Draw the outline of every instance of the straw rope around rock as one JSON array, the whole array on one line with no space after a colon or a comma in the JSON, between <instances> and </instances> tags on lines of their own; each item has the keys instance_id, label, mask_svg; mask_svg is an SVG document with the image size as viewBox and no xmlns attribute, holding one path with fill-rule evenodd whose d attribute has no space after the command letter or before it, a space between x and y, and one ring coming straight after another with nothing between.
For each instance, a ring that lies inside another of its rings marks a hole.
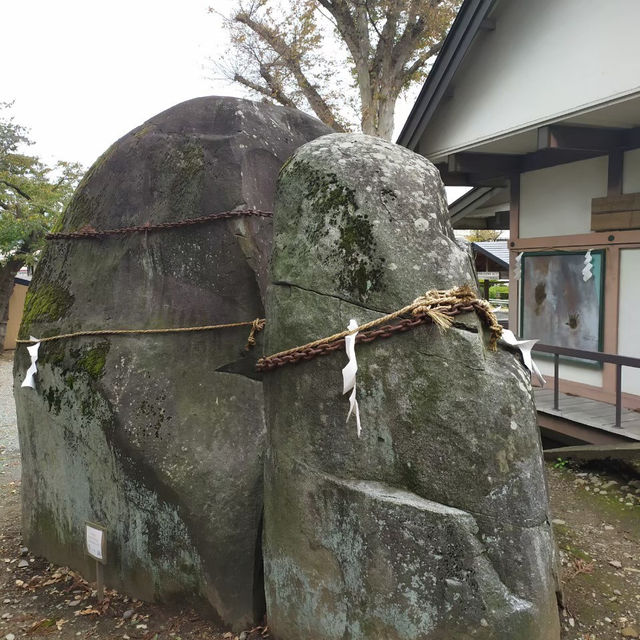
<instances>
[{"instance_id":1,"label":"straw rope around rock","mask_svg":"<svg viewBox=\"0 0 640 640\"><path fill-rule=\"evenodd\" d=\"M88 225L75 232L57 232L46 234L46 240L77 239L98 239L110 236L115 236L133 233L148 232L172 229L200 224L223 219L229 219L237 217L259 217L270 218L273 216L272 212L253 209L235 210L212 214L183 220L153 224L148 223L141 225L105 230L97 230Z\"/></svg>"},{"instance_id":2,"label":"straw rope around rock","mask_svg":"<svg viewBox=\"0 0 640 640\"><path fill-rule=\"evenodd\" d=\"M46 337L41 339L19 339L15 341L20 344L30 344L41 343L87 336L126 335L140 334L144 335L194 332L205 331L247 326L251 327L247 340L246 348L249 349L256 345L255 335L264 329L266 322L264 318L257 318L251 321L244 321L232 323L212 325L186 327L151 329L109 329L80 331Z\"/></svg>"},{"instance_id":3,"label":"straw rope around rock","mask_svg":"<svg viewBox=\"0 0 640 640\"><path fill-rule=\"evenodd\" d=\"M430 290L425 295L415 299L412 303L394 312L363 324L352 330L347 330L295 347L271 355L258 360L257 367L258 371L268 371L287 364L309 359L340 348L346 336L357 333L356 342L369 342L379 337L389 337L395 333L402 332L430 321L444 331L453 325L453 317L461 313L474 311L491 331L491 336L489 345L491 350L497 350L497 342L503 331L488 301L479 298L467 284L447 290ZM409 316L399 323L392 325L384 324L404 316Z\"/></svg>"},{"instance_id":4,"label":"straw rope around rock","mask_svg":"<svg viewBox=\"0 0 640 640\"><path fill-rule=\"evenodd\" d=\"M380 337L385 338L400 332L406 331L428 322L432 323L444 330L452 326L454 317L462 313L474 311L491 331L490 347L494 351L497 347L497 342L502 334L502 328L487 301L479 298L468 285L446 290L431 290L408 305L394 312L363 324L352 330L347 330L295 347L259 359L256 367L258 371L268 371L283 365L309 359L341 348L344 343L344 338L357 332L356 342L370 342ZM248 326L252 327L247 339L246 350L256 345L256 334L265 328L266 322L265 318L257 318L251 321L199 326L155 329L106 329L79 331L51 336L40 339L17 339L17 344L34 344L81 337L116 335L143 335L196 332ZM406 316L397 323L390 325L384 323Z\"/></svg>"}]
</instances>

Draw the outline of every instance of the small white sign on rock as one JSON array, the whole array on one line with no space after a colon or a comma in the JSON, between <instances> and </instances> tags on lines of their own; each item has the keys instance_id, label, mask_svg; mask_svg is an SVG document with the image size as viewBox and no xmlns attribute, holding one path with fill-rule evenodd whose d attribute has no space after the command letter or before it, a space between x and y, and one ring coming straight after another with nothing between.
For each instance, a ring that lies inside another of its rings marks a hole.
<instances>
[{"instance_id":1,"label":"small white sign on rock","mask_svg":"<svg viewBox=\"0 0 640 640\"><path fill-rule=\"evenodd\" d=\"M106 563L106 530L99 525L87 522L85 524L86 536L85 534L87 555L104 564Z\"/></svg>"}]
</instances>

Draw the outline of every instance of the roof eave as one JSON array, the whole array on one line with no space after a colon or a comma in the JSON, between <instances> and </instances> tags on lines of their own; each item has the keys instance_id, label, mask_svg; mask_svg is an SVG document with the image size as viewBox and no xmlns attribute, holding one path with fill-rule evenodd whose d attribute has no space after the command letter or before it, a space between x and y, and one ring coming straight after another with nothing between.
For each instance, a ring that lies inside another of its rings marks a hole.
<instances>
[{"instance_id":1,"label":"roof eave","mask_svg":"<svg viewBox=\"0 0 640 640\"><path fill-rule=\"evenodd\" d=\"M397 140L397 144L404 146L415 151L420 138L433 114L445 94L452 79L489 11L496 0L465 0L462 5L446 37L442 47L424 84L408 118Z\"/></svg>"},{"instance_id":2,"label":"roof eave","mask_svg":"<svg viewBox=\"0 0 640 640\"><path fill-rule=\"evenodd\" d=\"M483 247L475 242L471 243L475 250L483 255L494 261L497 265L502 266L502 270L508 271L510 265L496 255L487 250Z\"/></svg>"}]
</instances>

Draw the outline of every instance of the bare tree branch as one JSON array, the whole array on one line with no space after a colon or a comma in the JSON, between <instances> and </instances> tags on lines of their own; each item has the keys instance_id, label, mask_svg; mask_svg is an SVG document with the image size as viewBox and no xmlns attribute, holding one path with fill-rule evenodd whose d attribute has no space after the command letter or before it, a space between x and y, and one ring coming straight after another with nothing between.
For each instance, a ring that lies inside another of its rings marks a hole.
<instances>
[{"instance_id":1,"label":"bare tree branch","mask_svg":"<svg viewBox=\"0 0 640 640\"><path fill-rule=\"evenodd\" d=\"M285 106L294 107L296 106L293 100L288 97L284 92L282 85L269 70L265 64L260 64L259 71L261 76L272 91L273 98L281 104Z\"/></svg>"},{"instance_id":2,"label":"bare tree branch","mask_svg":"<svg viewBox=\"0 0 640 640\"><path fill-rule=\"evenodd\" d=\"M30 201L32 200L31 196L30 196L20 188L16 185L9 182L5 180L0 180L0 183L3 184L12 189L22 197Z\"/></svg>"},{"instance_id":3,"label":"bare tree branch","mask_svg":"<svg viewBox=\"0 0 640 640\"><path fill-rule=\"evenodd\" d=\"M238 53L226 69L225 75L256 93L288 106L307 105L324 122L338 131L345 130L340 116L353 105L359 105L360 124L363 132L391 139L395 106L400 91L425 76L428 62L440 49L447 29L461 0L296 0L288 14L283 15L283 8L289 5L273 0L238 0L238 10L224 21ZM332 27L350 55L343 66L329 35ZM349 89L354 83L357 88L359 103Z\"/></svg>"},{"instance_id":4,"label":"bare tree branch","mask_svg":"<svg viewBox=\"0 0 640 640\"><path fill-rule=\"evenodd\" d=\"M419 56L404 72L404 78L408 79L425 65L429 59L438 53L442 47L444 40L442 40L434 45L428 50Z\"/></svg>"},{"instance_id":5,"label":"bare tree branch","mask_svg":"<svg viewBox=\"0 0 640 640\"><path fill-rule=\"evenodd\" d=\"M369 7L369 3L368 0L365 0L365 5L369 19L369 21L379 38L383 38L382 37L381 33L378 28L375 20Z\"/></svg>"},{"instance_id":6,"label":"bare tree branch","mask_svg":"<svg viewBox=\"0 0 640 640\"><path fill-rule=\"evenodd\" d=\"M318 0L318 3L331 13L334 17L336 21L336 26L354 60L357 65L360 60L365 60L368 58L370 43L367 26L367 13L363 0L359 0L350 4L355 7L356 14L355 19L350 10L350 5L343 0Z\"/></svg>"},{"instance_id":7,"label":"bare tree branch","mask_svg":"<svg viewBox=\"0 0 640 640\"><path fill-rule=\"evenodd\" d=\"M307 77L302 69L298 56L282 37L268 26L253 19L248 13L237 13L234 19L238 22L244 24L271 46L281 57L283 62L293 75L299 87L312 109L321 120L339 132L344 130L329 106L312 83Z\"/></svg>"},{"instance_id":8,"label":"bare tree branch","mask_svg":"<svg viewBox=\"0 0 640 640\"><path fill-rule=\"evenodd\" d=\"M369 62L371 47L371 42L369 32L369 16L365 0L357 0L349 3L344 0L318 0L319 4L332 13L336 20L337 29L346 45L354 61L356 75L361 104L361 124L362 130L370 134L375 130L374 117L374 111L372 107L372 76Z\"/></svg>"},{"instance_id":9,"label":"bare tree branch","mask_svg":"<svg viewBox=\"0 0 640 640\"><path fill-rule=\"evenodd\" d=\"M243 85L252 90L276 101L284 106L292 107L295 108L296 104L279 89L275 86L273 86L265 79L267 83L267 87L262 86L237 73L233 77L234 81Z\"/></svg>"},{"instance_id":10,"label":"bare tree branch","mask_svg":"<svg viewBox=\"0 0 640 640\"><path fill-rule=\"evenodd\" d=\"M333 28L337 27L337 24L334 17L329 13L328 13L322 9L320 4L317 11L330 23L335 27Z\"/></svg>"},{"instance_id":11,"label":"bare tree branch","mask_svg":"<svg viewBox=\"0 0 640 640\"><path fill-rule=\"evenodd\" d=\"M233 81L238 83L258 93L267 97L271 98L273 97L272 92L269 88L265 87L253 82L244 76L236 72L233 77Z\"/></svg>"},{"instance_id":12,"label":"bare tree branch","mask_svg":"<svg viewBox=\"0 0 640 640\"><path fill-rule=\"evenodd\" d=\"M377 45L373 61L371 65L371 73L376 76L377 85L380 85L380 76L389 72L390 63L392 62L392 55L394 47L394 38L397 31L398 23L400 12L400 2L397 0L391 0L386 13L384 26Z\"/></svg>"}]
</instances>

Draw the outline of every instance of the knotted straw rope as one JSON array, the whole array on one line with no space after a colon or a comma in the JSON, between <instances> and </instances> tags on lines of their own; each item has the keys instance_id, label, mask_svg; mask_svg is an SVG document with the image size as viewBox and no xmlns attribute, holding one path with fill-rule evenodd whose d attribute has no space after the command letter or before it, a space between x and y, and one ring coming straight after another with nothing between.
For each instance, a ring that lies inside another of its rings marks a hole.
<instances>
[{"instance_id":1,"label":"knotted straw rope","mask_svg":"<svg viewBox=\"0 0 640 640\"><path fill-rule=\"evenodd\" d=\"M72 338L82 336L117 335L138 334L161 334L205 331L246 326L251 326L246 347L248 349L256 345L255 334L263 330L265 326L265 319L261 318L256 318L255 320L232 323L212 325L188 327L153 329L112 329L85 331L81 331L47 337L38 340L26 339L19 339L15 342L22 344L32 344Z\"/></svg>"},{"instance_id":2,"label":"knotted straw rope","mask_svg":"<svg viewBox=\"0 0 640 640\"><path fill-rule=\"evenodd\" d=\"M479 298L468 285L446 290L430 290L423 296L418 297L410 304L392 313L363 324L352 330L346 330L260 359L257 364L257 368L264 371L272 369L271 363L285 356L305 351L312 348L335 343L348 335L374 328L402 316L419 316L426 317L442 330L448 329L453 324L453 316L461 312L474 310L491 331L490 348L496 350L498 340L502 334L502 328L487 301ZM37 342L46 342L83 336L179 333L213 330L246 326L252 326L245 347L249 349L256 345L255 335L264 329L267 321L263 318L257 318L251 321L202 326L154 329L112 329L81 331L47 337L38 340L26 339L17 339L18 344L33 344Z\"/></svg>"},{"instance_id":3,"label":"knotted straw rope","mask_svg":"<svg viewBox=\"0 0 640 640\"><path fill-rule=\"evenodd\" d=\"M228 211L171 222L140 225L115 229L101 230L96 230L89 226L84 227L78 231L71 232L50 233L45 237L49 240L68 239L96 239L133 233L172 229L205 223L213 221L238 217L259 217L272 218L272 212L253 209ZM266 319L256 318L255 320L224 324L188 327L157 329L112 329L74 332L47 337L39 340L23 339L15 340L20 344L34 344L38 342L46 342L83 336L117 335L136 334L157 334L204 331L245 326L252 326L247 341L246 350L256 345L255 334L264 329Z\"/></svg>"},{"instance_id":4,"label":"knotted straw rope","mask_svg":"<svg viewBox=\"0 0 640 640\"><path fill-rule=\"evenodd\" d=\"M497 350L497 342L502 334L503 329L492 310L490 302L479 298L467 284L447 290L430 290L423 296L418 297L410 304L392 313L363 324L352 330L348 330L270 355L259 360L257 364L257 369L265 371L274 368L273 363L283 357L339 341L349 335L371 329L402 316L426 316L437 326L443 330L450 328L453 322L452 316L464 310L474 310L491 331L490 350Z\"/></svg>"}]
</instances>

